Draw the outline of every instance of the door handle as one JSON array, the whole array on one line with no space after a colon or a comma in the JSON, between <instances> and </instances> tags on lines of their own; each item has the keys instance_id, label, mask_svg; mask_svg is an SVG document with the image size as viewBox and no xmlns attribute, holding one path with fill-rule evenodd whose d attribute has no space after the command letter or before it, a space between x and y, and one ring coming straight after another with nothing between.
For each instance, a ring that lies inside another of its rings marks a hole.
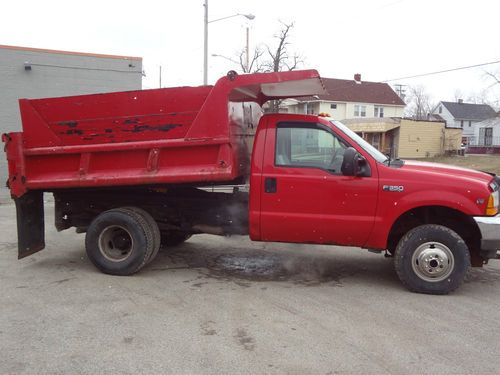
<instances>
[{"instance_id":1,"label":"door handle","mask_svg":"<svg viewBox=\"0 0 500 375\"><path fill-rule=\"evenodd\" d=\"M268 193L276 193L277 191L277 182L276 178L272 177L266 177L265 180L265 192Z\"/></svg>"}]
</instances>

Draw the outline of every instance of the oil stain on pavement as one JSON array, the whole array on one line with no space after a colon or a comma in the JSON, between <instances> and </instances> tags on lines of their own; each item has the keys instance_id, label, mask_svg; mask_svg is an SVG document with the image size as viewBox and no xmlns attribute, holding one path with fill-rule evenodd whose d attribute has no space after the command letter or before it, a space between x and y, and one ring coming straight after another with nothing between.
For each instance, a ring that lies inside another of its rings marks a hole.
<instances>
[{"instance_id":1,"label":"oil stain on pavement","mask_svg":"<svg viewBox=\"0 0 500 375\"><path fill-rule=\"evenodd\" d=\"M322 255L287 252L275 252L259 249L237 249L231 248L215 249L189 244L185 244L173 249L163 249L162 255L156 260L156 264L152 267L152 271L166 271L170 269L194 269L201 273L200 277L188 282L193 282L192 287L200 288L208 283L207 279L231 281L242 287L250 287L252 282L269 281L288 282L294 285L311 286L326 284L331 286L342 287L342 279L351 276L363 273L366 269L365 264L339 262L336 258Z\"/></svg>"}]
</instances>

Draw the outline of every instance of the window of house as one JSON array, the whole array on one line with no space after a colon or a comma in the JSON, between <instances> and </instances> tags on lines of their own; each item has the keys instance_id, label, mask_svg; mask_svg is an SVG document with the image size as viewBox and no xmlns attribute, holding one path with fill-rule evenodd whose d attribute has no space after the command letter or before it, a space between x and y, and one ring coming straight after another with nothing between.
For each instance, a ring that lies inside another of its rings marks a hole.
<instances>
[{"instance_id":1,"label":"window of house","mask_svg":"<svg viewBox=\"0 0 500 375\"><path fill-rule=\"evenodd\" d=\"M374 117L378 117L383 118L384 116L384 107L382 106L375 106L374 109Z\"/></svg>"},{"instance_id":2,"label":"window of house","mask_svg":"<svg viewBox=\"0 0 500 375\"><path fill-rule=\"evenodd\" d=\"M472 123L472 121L469 121L468 124L469 127L471 127Z\"/></svg>"},{"instance_id":3,"label":"window of house","mask_svg":"<svg viewBox=\"0 0 500 375\"><path fill-rule=\"evenodd\" d=\"M284 123L278 124L275 154L275 166L298 167L305 167L327 169L333 173L340 174L341 165L343 160L343 154L348 145L343 141L330 132L315 124L293 124Z\"/></svg>"},{"instance_id":4,"label":"window of house","mask_svg":"<svg viewBox=\"0 0 500 375\"><path fill-rule=\"evenodd\" d=\"M442 106L439 106L439 114L443 113L442 112Z\"/></svg>"},{"instance_id":5,"label":"window of house","mask_svg":"<svg viewBox=\"0 0 500 375\"><path fill-rule=\"evenodd\" d=\"M314 109L314 104L312 103L307 103L307 112L305 113L313 115L315 114Z\"/></svg>"},{"instance_id":6,"label":"window of house","mask_svg":"<svg viewBox=\"0 0 500 375\"><path fill-rule=\"evenodd\" d=\"M366 105L354 105L354 117L366 117Z\"/></svg>"},{"instance_id":7,"label":"window of house","mask_svg":"<svg viewBox=\"0 0 500 375\"><path fill-rule=\"evenodd\" d=\"M464 125L464 121L462 119L460 122L460 126L463 130Z\"/></svg>"},{"instance_id":8,"label":"window of house","mask_svg":"<svg viewBox=\"0 0 500 375\"><path fill-rule=\"evenodd\" d=\"M335 103L331 104L330 103L330 108L333 109L337 109L337 104Z\"/></svg>"}]
</instances>

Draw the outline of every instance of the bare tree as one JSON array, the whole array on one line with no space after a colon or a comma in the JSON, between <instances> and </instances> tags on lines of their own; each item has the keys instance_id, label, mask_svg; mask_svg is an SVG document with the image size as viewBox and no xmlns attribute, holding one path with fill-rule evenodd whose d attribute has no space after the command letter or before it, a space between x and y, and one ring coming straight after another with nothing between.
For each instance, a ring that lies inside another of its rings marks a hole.
<instances>
[{"instance_id":1,"label":"bare tree","mask_svg":"<svg viewBox=\"0 0 500 375\"><path fill-rule=\"evenodd\" d=\"M487 104L494 108L498 111L500 110L500 100L499 96L500 92L500 68L495 72L489 71L483 72L489 84L486 88L481 91L480 96L482 100L482 103Z\"/></svg>"},{"instance_id":2,"label":"bare tree","mask_svg":"<svg viewBox=\"0 0 500 375\"><path fill-rule=\"evenodd\" d=\"M454 93L454 98L457 103L459 99L462 99L467 103L480 104L486 104L491 106L494 108L498 106L498 99L496 102L493 98L495 95L495 88L500 82L500 74L496 74L489 72L484 73L485 78L489 81L489 86L482 89L478 91L470 91L466 93L457 88Z\"/></svg>"},{"instance_id":3,"label":"bare tree","mask_svg":"<svg viewBox=\"0 0 500 375\"><path fill-rule=\"evenodd\" d=\"M280 21L281 29L273 36L277 43L274 45L267 44L256 47L248 59L248 67L247 62L246 49L240 51L238 55L238 64L242 72L247 73L269 72L290 71L297 69L304 62L302 57L298 53L292 52L290 46L291 44L290 39L294 23L286 23ZM268 111L273 112L277 112L281 101L271 101L269 105Z\"/></svg>"},{"instance_id":4,"label":"bare tree","mask_svg":"<svg viewBox=\"0 0 500 375\"><path fill-rule=\"evenodd\" d=\"M301 57L296 53L290 53L290 40L291 32L294 26L294 23L288 23L281 22L282 27L278 33L274 37L277 41L277 45L273 47L268 45L266 47L269 59L264 64L269 72L277 72L285 70L290 71L295 70L303 61Z\"/></svg>"},{"instance_id":5,"label":"bare tree","mask_svg":"<svg viewBox=\"0 0 500 375\"><path fill-rule=\"evenodd\" d=\"M262 65L264 67L264 71L270 72L289 71L295 70L303 63L303 59L299 54L290 51L291 41L290 43L291 32L294 26L294 23L285 23L280 21L281 25L281 29L279 31L274 37L277 42L275 46L266 45L266 49L268 57ZM275 100L269 103L268 112L278 112L281 101Z\"/></svg>"},{"instance_id":6,"label":"bare tree","mask_svg":"<svg viewBox=\"0 0 500 375\"><path fill-rule=\"evenodd\" d=\"M479 104L486 104L491 105L491 103L488 97L488 89L484 89L478 92L473 92L469 95L468 96L466 100L468 103Z\"/></svg>"},{"instance_id":7,"label":"bare tree","mask_svg":"<svg viewBox=\"0 0 500 375\"><path fill-rule=\"evenodd\" d=\"M478 92L472 91L471 91L466 94L462 91L460 89L456 89L454 92L454 101L458 103L461 99L462 100L468 103L477 104L490 104L489 100L488 99L488 89L484 89Z\"/></svg>"},{"instance_id":8,"label":"bare tree","mask_svg":"<svg viewBox=\"0 0 500 375\"><path fill-rule=\"evenodd\" d=\"M494 82L492 86L498 84L500 84L500 74L497 72L496 74L491 72L488 72L487 70L486 75L492 79L493 79Z\"/></svg>"},{"instance_id":9,"label":"bare tree","mask_svg":"<svg viewBox=\"0 0 500 375\"><path fill-rule=\"evenodd\" d=\"M247 62L246 53L247 53L246 49L242 50L238 56L240 68L243 73L257 73L265 71L265 67L264 62L261 61L263 56L265 52L263 48L259 46L256 46L253 52L250 56L248 60L249 63L247 67Z\"/></svg>"},{"instance_id":10,"label":"bare tree","mask_svg":"<svg viewBox=\"0 0 500 375\"><path fill-rule=\"evenodd\" d=\"M240 68L243 73L268 72L291 71L296 69L303 63L303 59L299 54L290 52L290 43L291 32L295 23L287 23L281 22L281 28L278 33L274 35L274 39L277 41L277 45L272 45L257 46L249 58L249 67L246 63L246 50L241 50L238 56Z\"/></svg>"},{"instance_id":11,"label":"bare tree","mask_svg":"<svg viewBox=\"0 0 500 375\"><path fill-rule=\"evenodd\" d=\"M419 85L420 86L410 86L408 90L409 94L406 99L407 99L407 104L406 111L405 115L414 119L419 120L423 120L428 119L428 116L432 110L435 105L433 103L429 94L428 94L423 86Z\"/></svg>"}]
</instances>

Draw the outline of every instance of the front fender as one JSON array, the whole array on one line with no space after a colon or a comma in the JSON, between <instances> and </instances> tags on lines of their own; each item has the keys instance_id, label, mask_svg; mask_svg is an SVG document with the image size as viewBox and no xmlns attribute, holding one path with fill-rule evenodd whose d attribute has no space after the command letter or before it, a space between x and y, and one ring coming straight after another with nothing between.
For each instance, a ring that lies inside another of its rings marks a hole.
<instances>
[{"instance_id":1,"label":"front fender","mask_svg":"<svg viewBox=\"0 0 500 375\"><path fill-rule=\"evenodd\" d=\"M395 214L391 217L398 217L403 213L414 208L425 206L442 206L454 209L470 216L482 214L480 208L476 203L477 197L463 195L458 193L445 191L442 192L430 190L431 191L419 191L410 193L404 196L395 202L392 211Z\"/></svg>"},{"instance_id":2,"label":"front fender","mask_svg":"<svg viewBox=\"0 0 500 375\"><path fill-rule=\"evenodd\" d=\"M398 192L385 192L381 195L376 217L375 222L374 229L365 247L371 248L382 249L386 248L389 234L393 225L397 219L407 212L417 208L433 206L439 206L449 208L463 213L468 216L481 215L482 213L476 201L477 197L473 199L472 194L465 196L454 192L442 191L417 191L398 197Z\"/></svg>"}]
</instances>

